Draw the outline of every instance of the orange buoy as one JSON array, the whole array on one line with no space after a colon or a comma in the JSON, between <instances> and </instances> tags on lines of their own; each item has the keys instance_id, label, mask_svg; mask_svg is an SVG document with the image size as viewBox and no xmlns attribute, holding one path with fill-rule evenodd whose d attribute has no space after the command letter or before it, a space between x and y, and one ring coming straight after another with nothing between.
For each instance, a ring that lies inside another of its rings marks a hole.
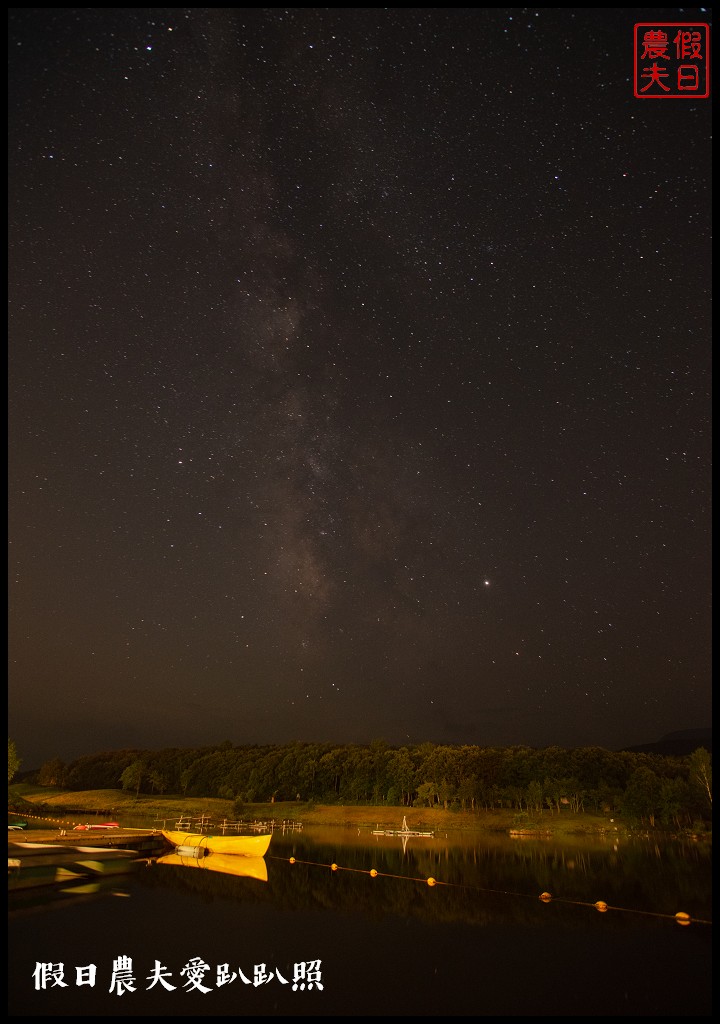
<instances>
[{"instance_id":1,"label":"orange buoy","mask_svg":"<svg viewBox=\"0 0 720 1024\"><path fill-rule=\"evenodd\" d=\"M675 916L676 921L681 925L686 926L691 923L691 916L684 912L678 912Z\"/></svg>"},{"instance_id":2,"label":"orange buoy","mask_svg":"<svg viewBox=\"0 0 720 1024\"><path fill-rule=\"evenodd\" d=\"M331 866L330 865L332 871L336 871L338 870L338 866L336 863L332 863Z\"/></svg>"},{"instance_id":3,"label":"orange buoy","mask_svg":"<svg viewBox=\"0 0 720 1024\"><path fill-rule=\"evenodd\" d=\"M608 906L606 902L602 901L597 901L594 905L596 909L600 912L605 912L608 910Z\"/></svg>"},{"instance_id":4,"label":"orange buoy","mask_svg":"<svg viewBox=\"0 0 720 1024\"><path fill-rule=\"evenodd\" d=\"M296 863L296 859L294 857L290 857L289 859L289 863L291 864L295 864Z\"/></svg>"},{"instance_id":5,"label":"orange buoy","mask_svg":"<svg viewBox=\"0 0 720 1024\"><path fill-rule=\"evenodd\" d=\"M376 869L371 869L369 873L372 878L373 876L373 878L377 877L378 873Z\"/></svg>"},{"instance_id":6,"label":"orange buoy","mask_svg":"<svg viewBox=\"0 0 720 1024\"><path fill-rule=\"evenodd\" d=\"M541 901L546 902L546 903L551 901L552 900L552 896L551 894L547 892L543 892L539 897Z\"/></svg>"},{"instance_id":7,"label":"orange buoy","mask_svg":"<svg viewBox=\"0 0 720 1024\"><path fill-rule=\"evenodd\" d=\"M436 879L432 877L428 877L427 882L428 886L432 887L436 885Z\"/></svg>"}]
</instances>

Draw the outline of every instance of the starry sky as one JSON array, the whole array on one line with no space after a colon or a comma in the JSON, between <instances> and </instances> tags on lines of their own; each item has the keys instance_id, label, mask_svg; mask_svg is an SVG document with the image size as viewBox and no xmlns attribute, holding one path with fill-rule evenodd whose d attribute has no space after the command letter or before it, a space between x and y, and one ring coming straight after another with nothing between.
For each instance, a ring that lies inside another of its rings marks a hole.
<instances>
[{"instance_id":1,"label":"starry sky","mask_svg":"<svg viewBox=\"0 0 720 1024\"><path fill-rule=\"evenodd\" d=\"M706 8L685 8L10 8L9 21L9 731L25 769L106 749L307 741L625 746L709 724L711 703L710 458L710 99L641 100L633 96L633 24L638 21L709 21Z\"/></svg>"}]
</instances>

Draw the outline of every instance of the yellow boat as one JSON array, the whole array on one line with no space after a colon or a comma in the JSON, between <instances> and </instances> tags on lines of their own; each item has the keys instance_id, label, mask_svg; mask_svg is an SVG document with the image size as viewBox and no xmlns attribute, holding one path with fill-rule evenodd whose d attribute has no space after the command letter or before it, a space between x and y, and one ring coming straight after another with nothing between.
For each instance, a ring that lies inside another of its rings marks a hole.
<instances>
[{"instance_id":1,"label":"yellow boat","mask_svg":"<svg viewBox=\"0 0 720 1024\"><path fill-rule=\"evenodd\" d=\"M245 855L240 857L234 855L211 852L208 856L183 856L176 853L166 855L157 859L156 864L192 867L242 877L247 877L266 882L268 878L267 866L263 857L258 857Z\"/></svg>"},{"instance_id":2,"label":"yellow boat","mask_svg":"<svg viewBox=\"0 0 720 1024\"><path fill-rule=\"evenodd\" d=\"M269 848L272 834L250 835L210 835L167 830L163 829L162 833L166 840L174 847L194 847L204 849L214 853L248 857L263 857Z\"/></svg>"}]
</instances>

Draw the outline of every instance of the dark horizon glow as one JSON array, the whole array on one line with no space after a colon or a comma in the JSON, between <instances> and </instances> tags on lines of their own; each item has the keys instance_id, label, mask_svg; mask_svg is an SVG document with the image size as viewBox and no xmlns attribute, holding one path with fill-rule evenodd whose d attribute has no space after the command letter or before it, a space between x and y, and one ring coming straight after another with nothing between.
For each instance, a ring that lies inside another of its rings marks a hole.
<instances>
[{"instance_id":1,"label":"dark horizon glow","mask_svg":"<svg viewBox=\"0 0 720 1024\"><path fill-rule=\"evenodd\" d=\"M632 25L653 15L649 9L131 9L10 9L9 135L9 731L25 769L106 749L309 741L625 747L709 724L711 709L711 562L710 101L634 99ZM663 10L661 21L708 21L694 9Z\"/></svg>"}]
</instances>

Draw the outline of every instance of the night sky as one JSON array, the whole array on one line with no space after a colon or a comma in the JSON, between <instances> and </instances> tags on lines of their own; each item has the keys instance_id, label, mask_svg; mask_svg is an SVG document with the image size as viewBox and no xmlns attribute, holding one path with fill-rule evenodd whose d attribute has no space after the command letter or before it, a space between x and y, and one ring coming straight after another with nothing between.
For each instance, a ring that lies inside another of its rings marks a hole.
<instances>
[{"instance_id":1,"label":"night sky","mask_svg":"<svg viewBox=\"0 0 720 1024\"><path fill-rule=\"evenodd\" d=\"M704 8L113 8L9 9L9 731L25 769L106 749L307 741L621 747L711 723L711 514L710 157L711 100L633 97L633 24L638 21L709 21Z\"/></svg>"}]
</instances>

